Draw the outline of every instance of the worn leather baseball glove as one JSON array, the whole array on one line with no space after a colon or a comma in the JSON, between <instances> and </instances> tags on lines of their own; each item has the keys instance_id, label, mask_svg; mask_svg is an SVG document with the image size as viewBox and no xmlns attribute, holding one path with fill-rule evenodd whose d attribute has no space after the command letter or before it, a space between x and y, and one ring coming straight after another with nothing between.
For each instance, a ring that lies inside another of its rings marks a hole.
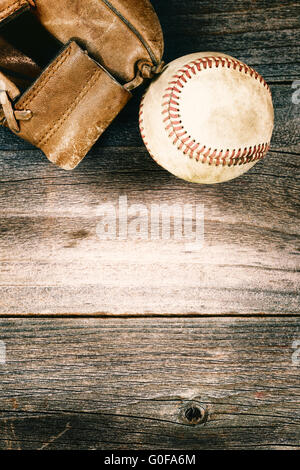
<instances>
[{"instance_id":1,"label":"worn leather baseball glove","mask_svg":"<svg viewBox=\"0 0 300 470\"><path fill-rule=\"evenodd\" d=\"M24 54L20 51L15 48L10 44L2 38L0 36L0 71L10 80L16 84L20 91L25 91L29 87L33 80L37 78L40 75L41 71L40 67L29 57Z\"/></svg>"},{"instance_id":2,"label":"worn leather baseball glove","mask_svg":"<svg viewBox=\"0 0 300 470\"><path fill-rule=\"evenodd\" d=\"M40 148L51 161L65 169L74 169L103 132L131 98L131 90L161 71L163 50L163 36L158 19L148 0L0 0L0 46L2 50L0 61L0 122L8 127L16 134Z\"/></svg>"}]
</instances>

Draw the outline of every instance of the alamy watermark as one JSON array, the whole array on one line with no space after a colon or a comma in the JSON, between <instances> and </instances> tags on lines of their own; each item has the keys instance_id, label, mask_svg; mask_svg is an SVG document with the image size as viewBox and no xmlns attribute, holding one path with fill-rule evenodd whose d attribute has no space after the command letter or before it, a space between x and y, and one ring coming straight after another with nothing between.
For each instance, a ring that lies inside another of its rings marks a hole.
<instances>
[{"instance_id":1,"label":"alamy watermark","mask_svg":"<svg viewBox=\"0 0 300 470\"><path fill-rule=\"evenodd\" d=\"M292 355L292 364L298 366L300 366L300 339L298 340L293 341L292 345L292 349L296 350L295 351Z\"/></svg>"},{"instance_id":2,"label":"alamy watermark","mask_svg":"<svg viewBox=\"0 0 300 470\"><path fill-rule=\"evenodd\" d=\"M2 342L0 339L0 364L5 364L6 362L6 345L3 340Z\"/></svg>"},{"instance_id":3,"label":"alamy watermark","mask_svg":"<svg viewBox=\"0 0 300 470\"><path fill-rule=\"evenodd\" d=\"M96 214L100 219L97 225L96 231L100 240L141 240L156 241L160 240L165 242L170 241L181 241L185 242L185 249L192 251L202 249L204 244L204 205L200 204L176 204L170 205L166 203L146 205L144 204L129 204L127 195L119 196L118 202L102 204L98 206Z\"/></svg>"},{"instance_id":4,"label":"alamy watermark","mask_svg":"<svg viewBox=\"0 0 300 470\"><path fill-rule=\"evenodd\" d=\"M296 105L299 105L300 103L300 80L297 80L292 83L292 89L295 89L292 96L292 103Z\"/></svg>"}]
</instances>

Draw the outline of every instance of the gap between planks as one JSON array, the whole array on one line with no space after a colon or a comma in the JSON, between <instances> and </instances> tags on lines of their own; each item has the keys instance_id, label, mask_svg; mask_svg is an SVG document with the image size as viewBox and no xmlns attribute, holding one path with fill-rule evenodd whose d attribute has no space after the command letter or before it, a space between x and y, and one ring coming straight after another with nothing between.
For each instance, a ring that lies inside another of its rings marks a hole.
<instances>
[{"instance_id":1,"label":"gap between planks","mask_svg":"<svg viewBox=\"0 0 300 470\"><path fill-rule=\"evenodd\" d=\"M295 318L300 318L300 313L293 313L289 312L285 313L266 313L262 312L257 314L249 313L250 314L232 313L200 314L194 313L187 314L173 313L167 314L169 313L135 314L126 314L128 313L120 314L103 313L87 314L83 313L73 314L66 313L52 314L37 314L33 313L27 314L6 314L0 313L0 319L35 319L39 318L44 319L78 319L82 318L87 319L124 319L169 318L177 319L204 318L220 319L231 318L242 318L240 319L249 318L286 318L290 317Z\"/></svg>"}]
</instances>

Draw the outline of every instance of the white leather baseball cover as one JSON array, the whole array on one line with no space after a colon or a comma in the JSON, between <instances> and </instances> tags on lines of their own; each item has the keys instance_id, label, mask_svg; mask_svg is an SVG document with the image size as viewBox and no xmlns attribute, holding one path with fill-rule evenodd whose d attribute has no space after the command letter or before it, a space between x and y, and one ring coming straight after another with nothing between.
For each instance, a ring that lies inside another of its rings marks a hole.
<instances>
[{"instance_id":1,"label":"white leather baseball cover","mask_svg":"<svg viewBox=\"0 0 300 470\"><path fill-rule=\"evenodd\" d=\"M223 182L235 178L247 171L258 161L264 157L269 149L274 123L274 113L270 89L262 77L251 68L236 59L224 54L209 52L188 55L170 63L160 76L151 84L142 101L140 115L140 126L142 137L149 152L156 162L175 175L190 182L207 184Z\"/></svg>"}]
</instances>

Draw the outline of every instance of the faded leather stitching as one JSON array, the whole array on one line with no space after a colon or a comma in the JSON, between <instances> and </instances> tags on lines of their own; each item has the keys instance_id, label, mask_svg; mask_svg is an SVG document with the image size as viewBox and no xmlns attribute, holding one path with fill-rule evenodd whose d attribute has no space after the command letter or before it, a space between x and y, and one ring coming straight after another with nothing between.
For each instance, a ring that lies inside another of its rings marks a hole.
<instances>
[{"instance_id":1,"label":"faded leather stitching","mask_svg":"<svg viewBox=\"0 0 300 470\"><path fill-rule=\"evenodd\" d=\"M12 14L24 5L25 7L25 5L24 1L20 0L18 0L13 3L13 4L9 6L4 9L0 10L0 20L1 20Z\"/></svg>"},{"instance_id":2,"label":"faded leather stitching","mask_svg":"<svg viewBox=\"0 0 300 470\"><path fill-rule=\"evenodd\" d=\"M96 70L89 78L87 82L81 91L79 95L73 103L71 107L64 113L54 126L47 130L45 134L41 137L36 146L41 146L46 144L55 133L61 128L64 123L72 113L73 111L86 95L90 89L94 85L98 78L100 74L100 70Z\"/></svg>"},{"instance_id":3,"label":"faded leather stitching","mask_svg":"<svg viewBox=\"0 0 300 470\"><path fill-rule=\"evenodd\" d=\"M38 94L46 85L51 79L59 67L63 65L63 64L71 53L70 47L64 51L51 65L49 69L33 87L27 95L16 104L16 109L26 106L34 101Z\"/></svg>"},{"instance_id":4,"label":"faded leather stitching","mask_svg":"<svg viewBox=\"0 0 300 470\"><path fill-rule=\"evenodd\" d=\"M252 68L237 60L221 57L205 57L191 62L178 71L172 78L164 96L162 106L163 108L162 115L167 115L163 121L166 125L165 129L168 133L169 138L173 139L173 144L186 155L198 162L217 166L233 166L245 164L263 159L270 148L270 143L262 143L258 145L230 150L209 148L205 145L198 143L189 135L181 121L180 112L179 94L181 93L185 85L196 73L208 68L217 67L224 67L236 69L249 75L260 82L267 90L270 94L270 88L262 77Z\"/></svg>"}]
</instances>

